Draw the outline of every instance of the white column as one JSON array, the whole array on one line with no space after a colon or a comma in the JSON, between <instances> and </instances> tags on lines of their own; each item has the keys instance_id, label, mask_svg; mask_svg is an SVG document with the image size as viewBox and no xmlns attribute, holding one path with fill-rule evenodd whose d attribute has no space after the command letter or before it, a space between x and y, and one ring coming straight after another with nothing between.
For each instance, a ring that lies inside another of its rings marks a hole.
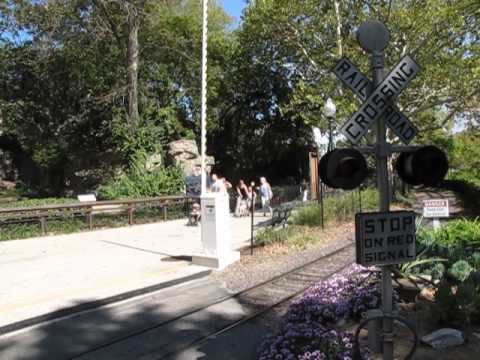
<instances>
[{"instance_id":1,"label":"white column","mask_svg":"<svg viewBox=\"0 0 480 360\"><path fill-rule=\"evenodd\" d=\"M203 249L193 254L192 261L195 264L214 268L220 270L239 259L241 254L237 251L232 251L231 244L230 221L229 202L227 194L206 193L206 138L207 94L207 65L208 21L208 0L203 0L202 52L201 71L201 227L201 240Z\"/></svg>"},{"instance_id":2,"label":"white column","mask_svg":"<svg viewBox=\"0 0 480 360\"><path fill-rule=\"evenodd\" d=\"M202 45L201 75L201 196L205 195L206 191L206 122L207 100L207 62L208 28L208 0L203 0Z\"/></svg>"}]
</instances>

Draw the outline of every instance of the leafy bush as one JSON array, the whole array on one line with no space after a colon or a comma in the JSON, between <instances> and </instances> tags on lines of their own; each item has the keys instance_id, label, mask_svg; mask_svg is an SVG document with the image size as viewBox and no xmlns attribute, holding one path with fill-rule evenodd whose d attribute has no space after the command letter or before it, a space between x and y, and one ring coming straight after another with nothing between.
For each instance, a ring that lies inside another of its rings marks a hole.
<instances>
[{"instance_id":1,"label":"leafy bush","mask_svg":"<svg viewBox=\"0 0 480 360\"><path fill-rule=\"evenodd\" d=\"M358 193L347 192L337 196L327 197L324 201L324 215L326 221L335 219L340 220L345 220L350 219L358 210ZM301 208L294 213L292 217L292 223L297 225L316 226L321 226L321 209L320 205L316 204ZM369 210L373 210L378 208L378 192L374 189L367 189L362 191L362 211Z\"/></svg>"},{"instance_id":2,"label":"leafy bush","mask_svg":"<svg viewBox=\"0 0 480 360\"><path fill-rule=\"evenodd\" d=\"M183 171L178 167L162 167L149 172L145 166L147 159L147 154L143 152L137 152L128 171L124 172L109 182L99 187L98 190L99 197L103 199L114 199L135 198L152 197L166 195L177 195L182 193L185 185L185 181Z\"/></svg>"},{"instance_id":3,"label":"leafy bush","mask_svg":"<svg viewBox=\"0 0 480 360\"><path fill-rule=\"evenodd\" d=\"M316 205L310 205L297 210L292 214L291 223L296 225L317 226L321 226L321 210L320 206Z\"/></svg>"},{"instance_id":4,"label":"leafy bush","mask_svg":"<svg viewBox=\"0 0 480 360\"><path fill-rule=\"evenodd\" d=\"M452 265L449 271L449 272L456 280L461 282L466 280L474 269L473 268L467 261L463 260L459 260Z\"/></svg>"},{"instance_id":5,"label":"leafy bush","mask_svg":"<svg viewBox=\"0 0 480 360\"><path fill-rule=\"evenodd\" d=\"M32 207L50 205L70 204L79 202L78 200L73 198L51 197L53 198L40 198L22 199L17 201L2 203L0 205L1 208L13 208L28 207Z\"/></svg>"},{"instance_id":6,"label":"leafy bush","mask_svg":"<svg viewBox=\"0 0 480 360\"><path fill-rule=\"evenodd\" d=\"M439 280L436 289L434 316L444 322L457 324L480 321L480 283L479 279L480 269L480 223L478 219L473 221L463 219L449 222L437 230L421 228L417 234L417 248L420 254L417 260L421 265L413 269L418 273L431 275L433 280ZM443 258L442 263L428 260Z\"/></svg>"},{"instance_id":7,"label":"leafy bush","mask_svg":"<svg viewBox=\"0 0 480 360\"><path fill-rule=\"evenodd\" d=\"M470 184L475 187L480 188L480 178L479 174L475 173L470 172L472 171L459 171L455 172L451 171L448 176L448 179L462 181L467 183Z\"/></svg>"},{"instance_id":8,"label":"leafy bush","mask_svg":"<svg viewBox=\"0 0 480 360\"><path fill-rule=\"evenodd\" d=\"M431 258L436 257L448 259L447 267L451 267L455 263L460 260L464 260L477 269L480 264L480 220L470 220L462 219L452 221L446 224L437 230L429 229L421 229L417 234L417 252L422 253L422 258Z\"/></svg>"},{"instance_id":9,"label":"leafy bush","mask_svg":"<svg viewBox=\"0 0 480 360\"><path fill-rule=\"evenodd\" d=\"M436 230L434 235L437 243L442 246L453 246L461 244L468 246L474 245L475 246L480 246L480 220L470 220L463 219L452 221Z\"/></svg>"},{"instance_id":10,"label":"leafy bush","mask_svg":"<svg viewBox=\"0 0 480 360\"><path fill-rule=\"evenodd\" d=\"M462 282L458 284L454 284L447 279L442 280L438 286L435 299L435 305L433 308L433 316L443 322L449 323L460 326L466 323L480 323L480 284L479 273L472 273Z\"/></svg>"},{"instance_id":11,"label":"leafy bush","mask_svg":"<svg viewBox=\"0 0 480 360\"><path fill-rule=\"evenodd\" d=\"M319 237L315 230L300 226L293 225L283 228L278 229L272 228L266 228L259 232L256 237L256 244L262 246L272 244L274 243L287 244L299 247L304 247L310 243L319 241Z\"/></svg>"}]
</instances>

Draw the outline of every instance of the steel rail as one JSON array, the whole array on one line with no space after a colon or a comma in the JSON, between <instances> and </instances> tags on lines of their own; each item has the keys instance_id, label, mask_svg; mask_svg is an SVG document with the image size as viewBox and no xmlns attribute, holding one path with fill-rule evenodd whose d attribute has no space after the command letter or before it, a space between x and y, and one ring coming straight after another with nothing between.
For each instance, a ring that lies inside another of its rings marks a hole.
<instances>
[{"instance_id":1,"label":"steel rail","mask_svg":"<svg viewBox=\"0 0 480 360\"><path fill-rule=\"evenodd\" d=\"M313 260L295 268L243 290L220 298L206 305L201 306L173 318L148 327L125 336L116 339L78 354L71 358L72 360L96 351L148 332L186 317L207 309L213 306L242 296L249 292L277 281L314 264L338 254L345 250L354 246L354 244L349 243L330 253L319 257ZM289 300L309 288L316 281L312 281L310 284L281 300L272 305L268 305L266 309L263 309L238 321L232 323L214 332L210 333L179 349L162 356L163 358L184 350L199 342L209 338L218 332L223 332L236 326L256 316L260 316L275 307ZM344 266L336 269L327 275L322 277L324 280L353 263L350 262Z\"/></svg>"}]
</instances>

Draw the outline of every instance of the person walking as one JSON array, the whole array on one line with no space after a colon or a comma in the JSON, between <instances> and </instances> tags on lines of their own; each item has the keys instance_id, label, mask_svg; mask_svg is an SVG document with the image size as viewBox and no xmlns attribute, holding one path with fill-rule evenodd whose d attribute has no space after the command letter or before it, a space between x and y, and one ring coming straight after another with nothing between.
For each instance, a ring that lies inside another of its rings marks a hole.
<instances>
[{"instance_id":1,"label":"person walking","mask_svg":"<svg viewBox=\"0 0 480 360\"><path fill-rule=\"evenodd\" d=\"M261 185L260 186L260 193L262 205L263 212L265 217L266 212L267 208L271 216L273 214L273 210L270 204L271 200L273 197L273 193L270 185L267 181L265 177L261 177L260 180Z\"/></svg>"},{"instance_id":2,"label":"person walking","mask_svg":"<svg viewBox=\"0 0 480 360\"><path fill-rule=\"evenodd\" d=\"M248 205L249 191L247 186L244 182L243 179L240 179L236 187L237 197L236 199L235 216L239 217L240 216L244 216L248 214Z\"/></svg>"},{"instance_id":3,"label":"person walking","mask_svg":"<svg viewBox=\"0 0 480 360\"><path fill-rule=\"evenodd\" d=\"M302 202L307 202L308 200L308 184L306 180L304 178L301 185Z\"/></svg>"}]
</instances>

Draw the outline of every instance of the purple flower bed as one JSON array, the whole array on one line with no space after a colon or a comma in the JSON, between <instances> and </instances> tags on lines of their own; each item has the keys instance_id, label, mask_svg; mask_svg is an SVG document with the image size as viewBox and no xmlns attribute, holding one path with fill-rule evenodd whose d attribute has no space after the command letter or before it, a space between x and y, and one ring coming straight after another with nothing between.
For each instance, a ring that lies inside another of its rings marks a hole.
<instances>
[{"instance_id":1,"label":"purple flower bed","mask_svg":"<svg viewBox=\"0 0 480 360\"><path fill-rule=\"evenodd\" d=\"M300 299L291 304L285 316L284 321L277 335L268 337L262 344L259 350L259 360L278 360L282 359L309 360L352 360L353 337L352 333L335 330L333 326L341 320L350 318L359 319L364 311L381 307L381 295L379 273L355 264L328 279L313 286L306 291ZM364 360L370 358L366 349L363 353Z\"/></svg>"}]
</instances>

